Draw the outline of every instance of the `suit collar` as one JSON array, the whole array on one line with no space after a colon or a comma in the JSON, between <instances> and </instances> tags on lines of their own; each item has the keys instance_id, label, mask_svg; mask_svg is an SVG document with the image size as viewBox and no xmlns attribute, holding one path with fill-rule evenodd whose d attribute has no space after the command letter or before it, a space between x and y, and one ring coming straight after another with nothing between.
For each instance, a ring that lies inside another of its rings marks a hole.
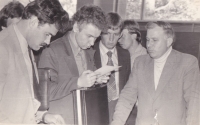
<instances>
[{"instance_id":1,"label":"suit collar","mask_svg":"<svg viewBox=\"0 0 200 125\"><path fill-rule=\"evenodd\" d=\"M99 46L99 42L96 42L94 46L95 54L94 55L94 59L96 67L98 68L102 67L101 60L100 51Z\"/></svg>"},{"instance_id":2,"label":"suit collar","mask_svg":"<svg viewBox=\"0 0 200 125\"><path fill-rule=\"evenodd\" d=\"M175 65L177 65L176 61L177 63L177 58L176 54L174 50L172 50L168 57L162 72L157 88L155 96L155 99L158 98L158 97L163 90L167 84L168 83L170 82L172 75L173 77L173 72L175 72L177 66Z\"/></svg>"},{"instance_id":3,"label":"suit collar","mask_svg":"<svg viewBox=\"0 0 200 125\"><path fill-rule=\"evenodd\" d=\"M13 44L10 46L13 46L13 51L15 55L16 59L17 57L20 62L19 63L19 64L21 68L20 71L21 69L24 74L28 74L28 69L27 69L25 61L23 55L22 50L20 46L20 45L19 41L20 42L17 37L17 35L14 29L13 25L9 26L6 30L8 30L9 39L11 40L11 44ZM27 82L27 85L30 93L31 93L32 89L31 89L32 87L30 83L31 82ZM26 79L26 81L30 81L30 79L28 75L24 75L24 76ZM31 94L33 97L34 95Z\"/></svg>"},{"instance_id":4,"label":"suit collar","mask_svg":"<svg viewBox=\"0 0 200 125\"><path fill-rule=\"evenodd\" d=\"M172 50L168 57L163 69L158 85L156 90L155 91L154 74L154 60L151 58L149 56L145 63L144 76L146 76L146 82L145 80L146 84L146 87L149 93L153 100L156 100L165 87L167 83L169 83L170 80L173 75L173 73L176 69L177 62L176 59L177 58L176 55L175 50L172 49Z\"/></svg>"}]
</instances>

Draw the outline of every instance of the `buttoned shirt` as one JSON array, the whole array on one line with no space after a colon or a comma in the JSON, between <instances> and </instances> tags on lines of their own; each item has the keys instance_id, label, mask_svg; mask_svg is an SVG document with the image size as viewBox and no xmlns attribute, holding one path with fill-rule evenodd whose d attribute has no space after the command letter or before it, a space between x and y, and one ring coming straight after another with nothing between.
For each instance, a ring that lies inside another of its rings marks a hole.
<instances>
[{"instance_id":1,"label":"buttoned shirt","mask_svg":"<svg viewBox=\"0 0 200 125\"><path fill-rule=\"evenodd\" d=\"M116 47L115 47L111 50L109 50L103 45L101 41L100 40L99 46L100 52L101 62L102 66L103 66L107 65L108 59L108 57L107 52L110 51L114 54L112 54L112 59L114 66L118 66L118 59ZM119 73L117 70L115 73L115 79L117 94L116 98L112 99L115 100L119 98Z\"/></svg>"}]
</instances>

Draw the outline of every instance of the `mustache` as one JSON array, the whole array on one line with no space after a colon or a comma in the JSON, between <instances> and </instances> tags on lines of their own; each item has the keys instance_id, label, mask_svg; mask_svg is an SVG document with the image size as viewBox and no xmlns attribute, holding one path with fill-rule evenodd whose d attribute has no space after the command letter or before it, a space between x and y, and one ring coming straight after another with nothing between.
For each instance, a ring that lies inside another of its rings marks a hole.
<instances>
[{"instance_id":1,"label":"mustache","mask_svg":"<svg viewBox=\"0 0 200 125\"><path fill-rule=\"evenodd\" d=\"M45 43L42 43L39 45L44 47L48 45Z\"/></svg>"}]
</instances>

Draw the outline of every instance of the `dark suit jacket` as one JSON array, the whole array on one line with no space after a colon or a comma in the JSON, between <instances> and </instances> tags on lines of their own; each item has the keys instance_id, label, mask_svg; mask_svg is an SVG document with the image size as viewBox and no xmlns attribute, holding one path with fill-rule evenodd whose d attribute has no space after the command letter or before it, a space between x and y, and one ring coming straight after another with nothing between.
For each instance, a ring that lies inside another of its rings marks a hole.
<instances>
[{"instance_id":1,"label":"dark suit jacket","mask_svg":"<svg viewBox=\"0 0 200 125\"><path fill-rule=\"evenodd\" d=\"M124 87L129 77L130 72L131 70L130 59L130 55L128 51L124 49L117 45L116 48L118 56L118 65L121 66L122 66L119 70L119 94ZM98 68L102 67L101 60L99 45L99 41L97 41L94 46L95 51L96 49L94 56L94 61L97 68ZM113 112L112 110L110 114L109 112L110 118L111 120L112 118L112 116L114 112L114 108L116 104L115 102L114 104L111 105L113 106L109 106L109 108L113 107Z\"/></svg>"},{"instance_id":2,"label":"dark suit jacket","mask_svg":"<svg viewBox=\"0 0 200 125\"><path fill-rule=\"evenodd\" d=\"M51 74L52 80L55 81L50 86L50 105L49 112L54 113L61 114L64 118L66 123L68 124L72 124L74 123L73 104L73 100L72 96L71 91L78 88L77 83L77 81L79 77L78 69L75 60L69 41L70 39L69 34L70 36L70 32L67 33L67 34L51 43L50 47L49 47L42 52L39 62L38 67L41 68L51 68L58 72L56 73L58 74ZM86 55L87 64L87 68L88 70L92 70L96 69L94 65L93 58L93 54L94 54L93 50L84 50Z\"/></svg>"},{"instance_id":3,"label":"dark suit jacket","mask_svg":"<svg viewBox=\"0 0 200 125\"><path fill-rule=\"evenodd\" d=\"M136 125L147 125L154 124L155 120L154 118L157 112L157 118L160 125L200 125L199 112L199 96L200 89L199 72L198 62L195 57L188 54L184 54L179 52L173 49L168 57L162 72L157 89L155 91L154 78L154 60L148 55L141 56L137 58L134 63L132 72L126 85L122 91L120 97L116 106L116 110L114 114L112 125L123 125L125 122L130 112L138 97L138 110L136 122Z\"/></svg>"}]
</instances>

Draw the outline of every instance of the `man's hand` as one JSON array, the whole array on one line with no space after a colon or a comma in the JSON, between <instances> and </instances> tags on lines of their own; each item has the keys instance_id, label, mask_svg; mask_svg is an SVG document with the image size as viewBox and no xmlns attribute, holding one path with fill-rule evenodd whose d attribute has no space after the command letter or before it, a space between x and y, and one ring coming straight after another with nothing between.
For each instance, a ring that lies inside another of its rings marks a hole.
<instances>
[{"instance_id":1,"label":"man's hand","mask_svg":"<svg viewBox=\"0 0 200 125\"><path fill-rule=\"evenodd\" d=\"M43 114L45 115L43 119L44 121L42 122L44 122L51 125L52 123L52 125L61 124L65 124L64 120L61 115L46 113L48 114Z\"/></svg>"},{"instance_id":2,"label":"man's hand","mask_svg":"<svg viewBox=\"0 0 200 125\"><path fill-rule=\"evenodd\" d=\"M111 73L110 72L102 76L98 77L95 84L98 84L107 83L107 81L108 81L110 77L109 76Z\"/></svg>"},{"instance_id":3,"label":"man's hand","mask_svg":"<svg viewBox=\"0 0 200 125\"><path fill-rule=\"evenodd\" d=\"M90 87L94 84L96 80L98 75L100 74L98 73L96 73L92 71L88 70L84 71L78 79L78 86L81 87Z\"/></svg>"}]
</instances>

